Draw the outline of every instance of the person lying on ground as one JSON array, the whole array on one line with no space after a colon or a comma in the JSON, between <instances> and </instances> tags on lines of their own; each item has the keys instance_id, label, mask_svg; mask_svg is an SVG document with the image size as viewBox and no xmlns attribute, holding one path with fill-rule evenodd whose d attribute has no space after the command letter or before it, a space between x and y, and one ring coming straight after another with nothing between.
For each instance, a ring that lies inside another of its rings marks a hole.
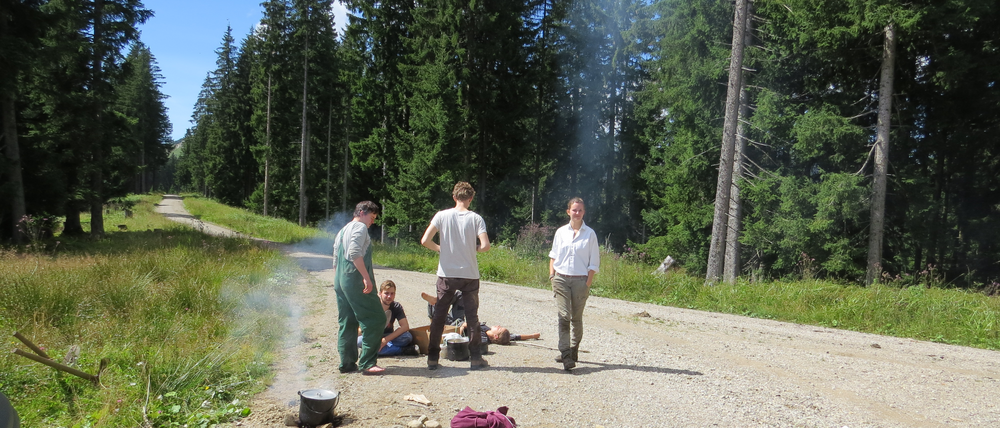
<instances>
[{"instance_id":1,"label":"person lying on ground","mask_svg":"<svg viewBox=\"0 0 1000 428\"><path fill-rule=\"evenodd\" d=\"M508 329L499 325L493 326L489 326L484 322L480 322L481 328L482 342L503 345L509 345L511 341L538 339L540 338L540 333L522 334L515 335L510 333ZM454 305L449 313L448 324L458 327L458 333L466 337L467 324L463 318L453 318L450 314L454 314L456 309ZM422 292L421 297L428 302L429 309L429 313L433 313L437 301L436 297Z\"/></svg>"},{"instance_id":2,"label":"person lying on ground","mask_svg":"<svg viewBox=\"0 0 1000 428\"><path fill-rule=\"evenodd\" d=\"M396 292L396 284L390 280L386 280L380 285L379 298L386 316L387 320L378 354L379 356L412 355L420 355L413 342L413 337L409 330L408 322L402 305L394 300ZM357 345L362 346L360 337ZM392 328L398 322L398 328Z\"/></svg>"}]
</instances>

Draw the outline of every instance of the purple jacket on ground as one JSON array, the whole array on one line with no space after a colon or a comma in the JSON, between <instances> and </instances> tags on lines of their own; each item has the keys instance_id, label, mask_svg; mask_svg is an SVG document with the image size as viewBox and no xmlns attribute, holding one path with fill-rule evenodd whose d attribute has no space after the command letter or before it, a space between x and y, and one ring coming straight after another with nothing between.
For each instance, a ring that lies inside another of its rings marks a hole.
<instances>
[{"instance_id":1,"label":"purple jacket on ground","mask_svg":"<svg viewBox=\"0 0 1000 428\"><path fill-rule=\"evenodd\" d=\"M516 423L513 418L506 416L508 407L500 407L495 411L478 412L466 406L466 408L455 415L451 422L451 428L516 428Z\"/></svg>"}]
</instances>

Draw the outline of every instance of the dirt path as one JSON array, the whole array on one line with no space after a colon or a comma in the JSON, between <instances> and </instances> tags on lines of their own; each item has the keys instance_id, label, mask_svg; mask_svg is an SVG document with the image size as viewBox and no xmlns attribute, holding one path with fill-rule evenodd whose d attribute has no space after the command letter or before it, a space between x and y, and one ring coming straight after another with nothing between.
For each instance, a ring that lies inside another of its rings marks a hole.
<instances>
[{"instance_id":1,"label":"dirt path","mask_svg":"<svg viewBox=\"0 0 1000 428\"><path fill-rule=\"evenodd\" d=\"M1000 409L995 398L1000 384L1000 356L998 352L713 313L591 297L585 315L586 330L579 367L569 374L555 361L555 312L550 291L484 282L481 291L481 320L506 326L516 333L541 332L542 339L512 346L490 346L489 370L469 372L468 363L443 360L441 370L427 371L425 357L405 357L380 359L389 374L379 377L337 373L336 308L328 255L289 250L288 254L310 272L299 279L290 301L289 338L272 387L255 398L252 415L240 423L241 427L281 427L286 414L298 414L298 390L324 388L342 392L338 413L343 416L342 427L400 427L423 413L447 426L452 416L465 406L484 411L507 405L520 427L979 427L1000 426ZM433 292L434 275L389 269L375 269L376 282L391 278L399 286L397 297L407 311L412 327L429 324L419 292ZM433 403L429 408L404 400L406 394L424 394Z\"/></svg>"}]
</instances>

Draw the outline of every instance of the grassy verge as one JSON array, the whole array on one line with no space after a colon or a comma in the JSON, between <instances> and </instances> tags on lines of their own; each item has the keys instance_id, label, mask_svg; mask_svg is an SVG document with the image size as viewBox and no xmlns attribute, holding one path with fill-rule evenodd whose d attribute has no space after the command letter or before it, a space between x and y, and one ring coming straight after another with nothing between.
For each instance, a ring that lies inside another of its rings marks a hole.
<instances>
[{"instance_id":1,"label":"grassy verge","mask_svg":"<svg viewBox=\"0 0 1000 428\"><path fill-rule=\"evenodd\" d=\"M108 234L102 239L60 237L33 246L0 250L0 325L9 347L28 349L10 335L16 330L44 348L56 361L63 361L74 347L80 349L75 367L94 374L102 357L111 362L100 378L102 387L10 353L0 353L0 389L11 399L25 427L62 426L97 427L144 426L206 426L247 414L246 398L263 388L284 315L283 292L298 269L274 251L263 249L244 240L211 238L152 213L152 205L159 197L135 197L134 216L126 219L121 212L107 214ZM129 231L119 231L117 225L124 224Z\"/></svg>"},{"instance_id":2,"label":"grassy verge","mask_svg":"<svg viewBox=\"0 0 1000 428\"><path fill-rule=\"evenodd\" d=\"M865 287L822 281L785 281L741 282L706 287L702 278L689 275L682 271L661 276L652 274L653 266L628 261L613 254L603 253L601 271L596 277L592 290L593 295L618 299L770 319L990 349L1000 350L1000 299L969 291L922 285L899 287L888 285ZM482 279L548 289L548 260L540 256L525 256L500 246L478 256ZM384 266L432 273L436 271L437 255L417 245L395 247L378 245L374 262Z\"/></svg>"},{"instance_id":3,"label":"grassy verge","mask_svg":"<svg viewBox=\"0 0 1000 428\"><path fill-rule=\"evenodd\" d=\"M328 234L317 229L313 228L302 227L285 220L259 215L240 209L227 206L206 198L189 195L185 195L184 204L188 212L202 220L222 226L254 237L276 242L290 244L315 239L328 238Z\"/></svg>"}]
</instances>

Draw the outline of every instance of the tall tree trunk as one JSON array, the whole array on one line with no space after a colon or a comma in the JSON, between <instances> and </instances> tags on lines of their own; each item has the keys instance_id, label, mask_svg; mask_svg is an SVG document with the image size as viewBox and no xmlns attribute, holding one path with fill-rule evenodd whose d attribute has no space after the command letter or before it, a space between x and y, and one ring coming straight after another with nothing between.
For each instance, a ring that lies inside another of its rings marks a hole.
<instances>
[{"instance_id":1,"label":"tall tree trunk","mask_svg":"<svg viewBox=\"0 0 1000 428\"><path fill-rule=\"evenodd\" d=\"M742 177L743 158L747 141L743 138L744 128L744 119L747 115L749 110L747 92L745 88L741 91L740 102L740 121L737 128L737 136L734 157L732 181L730 194L729 215L726 243L724 271L723 279L727 283L734 284L739 274L741 265L740 254L740 244L739 240L742 224L742 202L739 185L739 181Z\"/></svg>"},{"instance_id":2,"label":"tall tree trunk","mask_svg":"<svg viewBox=\"0 0 1000 428\"><path fill-rule=\"evenodd\" d=\"M308 50L309 40L306 36L303 63L303 81L302 104L302 116L301 125L302 131L301 136L300 159L299 217L299 226L305 226L307 221L308 201L306 193L306 174L308 159L308 139L307 106L308 74Z\"/></svg>"},{"instance_id":3,"label":"tall tree trunk","mask_svg":"<svg viewBox=\"0 0 1000 428\"><path fill-rule=\"evenodd\" d=\"M267 99L266 112L265 149L263 205L263 215L267 217L269 210L270 176L271 140L271 98L272 94L271 87L272 78L269 72L268 77Z\"/></svg>"},{"instance_id":4,"label":"tall tree trunk","mask_svg":"<svg viewBox=\"0 0 1000 428\"><path fill-rule=\"evenodd\" d=\"M341 201L342 208L342 212L346 212L348 209L347 195L349 172L349 148L351 128L351 118L350 109L346 108L347 112L345 119L345 124L343 148L342 190ZM348 108L350 105L350 101L348 101Z\"/></svg>"},{"instance_id":5,"label":"tall tree trunk","mask_svg":"<svg viewBox=\"0 0 1000 428\"><path fill-rule=\"evenodd\" d=\"M889 158L889 144L892 98L894 79L894 68L896 44L896 35L894 26L891 22L885 28L885 37L879 94L879 106L875 152L873 193L871 207L871 214L870 235L866 279L865 284L871 284L879 279L882 269L882 247L884 228L886 187Z\"/></svg>"},{"instance_id":6,"label":"tall tree trunk","mask_svg":"<svg viewBox=\"0 0 1000 428\"><path fill-rule=\"evenodd\" d=\"M742 202L739 185L739 181L742 177L743 160L746 144L744 136L744 124L749 113L749 104L748 93L745 87L747 78L744 72L741 82L739 114L735 142L733 168L730 195L729 213L723 274L724 281L731 284L735 282L741 270L740 250L740 239L742 224ZM753 11L752 2L747 7L747 12L744 36L744 48L752 44L753 21L752 17Z\"/></svg>"},{"instance_id":7,"label":"tall tree trunk","mask_svg":"<svg viewBox=\"0 0 1000 428\"><path fill-rule=\"evenodd\" d=\"M707 266L706 283L713 284L718 281L722 273L725 253L732 177L740 93L742 88L742 68L744 37L749 0L737 0L733 26L732 50L728 84L723 137L720 156L711 240Z\"/></svg>"},{"instance_id":8,"label":"tall tree trunk","mask_svg":"<svg viewBox=\"0 0 1000 428\"><path fill-rule=\"evenodd\" d=\"M80 215L82 207L81 202L69 196L64 205L65 215L65 221L63 227L62 235L69 236L81 236L85 234L82 228ZM75 181L75 173L73 173L73 181Z\"/></svg>"},{"instance_id":9,"label":"tall tree trunk","mask_svg":"<svg viewBox=\"0 0 1000 428\"><path fill-rule=\"evenodd\" d=\"M103 51L102 46L103 14L104 0L94 0L93 37L93 69L91 91L95 94L93 107L94 121L91 136L92 163L91 168L91 194L90 201L91 223L91 235L97 237L103 236L104 232L103 209L103 169L104 165L103 140L103 104L102 100L103 94L102 85L103 75Z\"/></svg>"},{"instance_id":10,"label":"tall tree trunk","mask_svg":"<svg viewBox=\"0 0 1000 428\"><path fill-rule=\"evenodd\" d=\"M26 214L26 206L24 190L17 129L15 100L16 76L10 75L11 82L0 82L0 84L9 83L8 90L0 89L0 125L3 129L3 134L0 134L0 145L4 146L8 165L7 176L10 192L9 212L12 227L11 235L15 243L23 243L25 236L17 225ZM6 37L8 31L7 4L0 2L0 38ZM0 212L0 219L4 216Z\"/></svg>"},{"instance_id":11,"label":"tall tree trunk","mask_svg":"<svg viewBox=\"0 0 1000 428\"><path fill-rule=\"evenodd\" d=\"M11 217L12 231L12 236L15 243L22 243L25 237L18 226L20 221L26 214L26 208L18 139L16 124L15 100L13 92L13 85L11 85L11 92L5 91L0 95L0 110L2 110L2 120L4 147L8 165L7 178L11 192L10 198L9 213ZM6 19L0 15L0 26L6 26ZM7 30L0 27L0 34L4 34Z\"/></svg>"},{"instance_id":12,"label":"tall tree trunk","mask_svg":"<svg viewBox=\"0 0 1000 428\"><path fill-rule=\"evenodd\" d=\"M326 142L326 160L327 174L326 185L325 210L324 219L330 219L330 204L331 182L332 171L331 158L331 145L332 123L332 98L328 104L328 130Z\"/></svg>"},{"instance_id":13,"label":"tall tree trunk","mask_svg":"<svg viewBox=\"0 0 1000 428\"><path fill-rule=\"evenodd\" d=\"M146 174L145 147L145 143L143 142L140 147L140 182L139 184L140 188L138 193L143 194L145 193L147 188L146 181Z\"/></svg>"}]
</instances>

